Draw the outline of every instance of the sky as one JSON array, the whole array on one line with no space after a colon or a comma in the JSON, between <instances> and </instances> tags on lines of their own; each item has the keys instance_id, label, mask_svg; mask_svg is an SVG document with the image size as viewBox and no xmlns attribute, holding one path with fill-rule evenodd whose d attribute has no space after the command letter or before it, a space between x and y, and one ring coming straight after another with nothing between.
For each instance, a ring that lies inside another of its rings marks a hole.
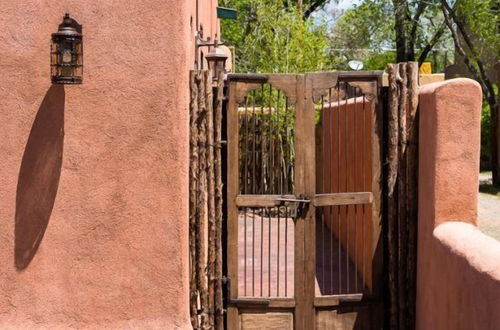
<instances>
[{"instance_id":1,"label":"sky","mask_svg":"<svg viewBox=\"0 0 500 330\"><path fill-rule=\"evenodd\" d=\"M326 6L332 8L333 10L336 6L339 9L346 9L352 7L353 4L359 3L362 1L358 0L342 0L337 4L336 5L335 1L330 1L330 3Z\"/></svg>"},{"instance_id":2,"label":"sky","mask_svg":"<svg viewBox=\"0 0 500 330\"><path fill-rule=\"evenodd\" d=\"M324 10L318 12L314 14L315 19L321 20L325 20L331 24L332 22L333 24L331 13L336 10L345 10L351 8L353 5L358 4L362 2L362 0L341 0L339 1L329 0L328 4L325 6Z\"/></svg>"}]
</instances>

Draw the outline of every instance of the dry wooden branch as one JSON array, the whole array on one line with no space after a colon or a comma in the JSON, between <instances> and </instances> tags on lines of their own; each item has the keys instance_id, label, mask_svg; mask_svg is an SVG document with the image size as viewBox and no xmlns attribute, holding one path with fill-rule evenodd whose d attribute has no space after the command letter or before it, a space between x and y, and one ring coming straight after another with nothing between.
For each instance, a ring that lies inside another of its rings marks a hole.
<instances>
[{"instance_id":1,"label":"dry wooden branch","mask_svg":"<svg viewBox=\"0 0 500 330\"><path fill-rule=\"evenodd\" d=\"M213 109L212 86L211 71L204 71L205 83L205 100L207 115L207 152L206 156L207 166L207 185L208 199L207 203L208 221L208 262L206 270L207 270L208 286L208 300L209 322L210 327L213 328L215 321L215 261L216 257L215 236L216 231L215 224L215 184L214 161L214 122Z\"/></svg>"},{"instance_id":2,"label":"dry wooden branch","mask_svg":"<svg viewBox=\"0 0 500 330\"><path fill-rule=\"evenodd\" d=\"M397 218L398 220L398 292L399 322L400 328L407 329L407 298L406 294L407 282L406 270L407 258L407 207L407 165L406 161L407 129L407 119L408 91L407 84L406 63L399 63L398 66L401 82L399 86L399 105L398 109L399 125L399 153L398 157L399 161L397 187L398 185L398 198L397 196L398 212Z\"/></svg>"},{"instance_id":3,"label":"dry wooden branch","mask_svg":"<svg viewBox=\"0 0 500 330\"><path fill-rule=\"evenodd\" d=\"M396 277L397 269L397 243L396 228L397 212L396 197L394 193L394 187L397 179L398 159L398 128L399 124L398 117L398 87L397 80L398 66L395 64L388 64L389 91L389 122L388 135L389 139L387 155L388 159L388 234L389 256L389 282L390 304L390 329L397 329L398 325L398 321L397 312L398 308L397 303L397 281Z\"/></svg>"},{"instance_id":4,"label":"dry wooden branch","mask_svg":"<svg viewBox=\"0 0 500 330\"><path fill-rule=\"evenodd\" d=\"M196 71L191 71L190 74L190 155L189 178L189 187L190 191L189 198L189 244L190 266L190 308L191 324L194 329L198 328L197 303L196 263L197 259L196 252L196 239L195 234L196 228L197 204L196 206L197 182L198 154L197 138L198 139L197 123L198 111L198 98L197 75Z\"/></svg>"},{"instance_id":5,"label":"dry wooden branch","mask_svg":"<svg viewBox=\"0 0 500 330\"><path fill-rule=\"evenodd\" d=\"M388 188L389 197L393 194L395 184L397 177L397 167L398 145L398 128L399 124L398 117L398 98L397 75L397 64L388 64L389 84L389 140L388 161L389 165Z\"/></svg>"},{"instance_id":6,"label":"dry wooden branch","mask_svg":"<svg viewBox=\"0 0 500 330\"><path fill-rule=\"evenodd\" d=\"M408 317L410 321L410 325L409 329L414 329L415 320L416 282L416 265L417 243L418 199L418 126L419 119L418 112L418 70L419 66L417 62L408 62L407 67L409 98L408 139L407 155L408 173L407 187L408 195L408 256L407 260L408 286Z\"/></svg>"},{"instance_id":7,"label":"dry wooden branch","mask_svg":"<svg viewBox=\"0 0 500 330\"><path fill-rule=\"evenodd\" d=\"M221 148L222 128L222 109L224 93L223 94L224 84L224 73L220 72L218 79L216 100L215 107L215 148L216 146L214 163L215 165L215 219L216 235L215 244L216 252L215 275L216 280L215 295L215 329L219 330L223 330L223 306L222 283L222 210L223 205L222 166Z\"/></svg>"},{"instance_id":8,"label":"dry wooden branch","mask_svg":"<svg viewBox=\"0 0 500 330\"><path fill-rule=\"evenodd\" d=\"M206 170L207 166L206 162L207 130L207 112L205 98L205 76L201 73L198 88L198 106L199 110L198 123L198 137L199 159L198 176L197 213L196 235L197 249L197 283L200 297L201 313L200 325L202 329L209 329L208 312L208 290L205 270L206 268L206 246L205 223L207 216L207 179Z\"/></svg>"}]
</instances>

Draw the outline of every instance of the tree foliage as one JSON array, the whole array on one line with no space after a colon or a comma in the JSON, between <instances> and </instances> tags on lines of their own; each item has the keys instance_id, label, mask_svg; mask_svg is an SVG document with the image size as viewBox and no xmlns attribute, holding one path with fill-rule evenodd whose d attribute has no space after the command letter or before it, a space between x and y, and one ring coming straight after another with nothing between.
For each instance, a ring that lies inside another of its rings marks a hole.
<instances>
[{"instance_id":1,"label":"tree foliage","mask_svg":"<svg viewBox=\"0 0 500 330\"><path fill-rule=\"evenodd\" d=\"M390 61L415 61L424 62L434 49L439 49L441 60L445 56L444 49L452 49L452 45L444 24L442 14L436 5L429 5L423 6L421 1L364 0L358 5L345 11L335 22L331 31L331 39L333 48L341 56L360 59L369 65L375 64L369 69L384 69L385 65L381 60L385 58ZM398 25L396 19L398 14L403 16ZM424 2L429 4L434 0ZM402 9L397 13L397 8ZM398 33L398 28L403 29Z\"/></svg>"},{"instance_id":2,"label":"tree foliage","mask_svg":"<svg viewBox=\"0 0 500 330\"><path fill-rule=\"evenodd\" d=\"M429 57L433 58L434 66L449 61L457 52L473 76L481 85L490 110L484 109L484 123L491 123L489 143L483 143L491 147L490 151L493 156L493 172L496 180L500 183L500 117L498 113L498 86L488 73L499 58L500 42L500 2L496 0L359 0L355 6L338 14L332 12L333 22L327 22L309 16L333 0L220 0L219 5L237 9L239 13L237 21L222 21L222 34L227 43L236 47L236 68L238 72L273 72L296 73L325 70L348 70L347 62L352 59L363 60L365 70L385 69L388 62L419 60L420 64Z\"/></svg>"},{"instance_id":3,"label":"tree foliage","mask_svg":"<svg viewBox=\"0 0 500 330\"><path fill-rule=\"evenodd\" d=\"M474 79L480 83L485 98L489 106L491 166L494 184L500 184L500 119L498 103L498 82L487 73L497 61L499 52L500 38L498 32L500 21L498 14L500 5L497 1L489 0L479 0L472 6L468 1L458 0L451 4L445 0L441 0L441 8L444 15L446 24L450 31L454 42L455 48Z\"/></svg>"},{"instance_id":4,"label":"tree foliage","mask_svg":"<svg viewBox=\"0 0 500 330\"><path fill-rule=\"evenodd\" d=\"M234 0L223 1L223 5L230 6L239 10L239 15L237 21L222 21L223 38L229 44L235 45L236 51L236 68L238 72L299 73L310 71L326 70L333 67L328 58L328 42L326 24L319 24L310 20L304 20L303 13L296 5L290 1L285 5L285 1L281 0Z\"/></svg>"}]
</instances>

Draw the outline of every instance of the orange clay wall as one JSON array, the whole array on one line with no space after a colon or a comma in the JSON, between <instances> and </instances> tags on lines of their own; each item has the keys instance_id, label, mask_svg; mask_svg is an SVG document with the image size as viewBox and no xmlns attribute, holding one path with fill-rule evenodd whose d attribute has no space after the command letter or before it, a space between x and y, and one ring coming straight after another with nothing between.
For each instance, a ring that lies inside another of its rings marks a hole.
<instances>
[{"instance_id":1,"label":"orange clay wall","mask_svg":"<svg viewBox=\"0 0 500 330\"><path fill-rule=\"evenodd\" d=\"M500 315L498 307L500 302L500 242L481 233L475 226L477 215L478 183L480 142L480 123L482 98L480 85L469 79L453 79L420 87L419 190L417 302L417 329L463 330L500 329Z\"/></svg>"},{"instance_id":2,"label":"orange clay wall","mask_svg":"<svg viewBox=\"0 0 500 330\"><path fill-rule=\"evenodd\" d=\"M362 97L358 97L338 102L333 102L330 107L324 107L320 123L317 127L317 164L316 169L317 191L321 193L372 192L372 153L371 140L372 126L372 103ZM372 208L371 204L322 207L323 220L334 235L341 243L343 248L349 256L352 262L356 261L358 273L364 279L368 289L372 288L372 277L373 235Z\"/></svg>"},{"instance_id":3,"label":"orange clay wall","mask_svg":"<svg viewBox=\"0 0 500 330\"><path fill-rule=\"evenodd\" d=\"M189 70L194 67L194 1L97 1L65 0L27 1L3 0L0 9L0 169L0 328L31 329L87 328L189 329L188 286L188 135ZM55 32L66 11L83 25L84 43L84 80L81 86L51 86L49 49L51 33ZM214 34L217 28L215 16L216 1L200 1L203 12L199 19L205 26L205 35Z\"/></svg>"}]
</instances>

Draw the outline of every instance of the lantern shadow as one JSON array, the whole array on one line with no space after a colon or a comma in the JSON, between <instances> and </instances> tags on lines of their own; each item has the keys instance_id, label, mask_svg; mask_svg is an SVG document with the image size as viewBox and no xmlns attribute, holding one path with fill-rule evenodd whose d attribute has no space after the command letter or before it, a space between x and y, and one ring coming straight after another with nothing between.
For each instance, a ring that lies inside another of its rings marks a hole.
<instances>
[{"instance_id":1,"label":"lantern shadow","mask_svg":"<svg viewBox=\"0 0 500 330\"><path fill-rule=\"evenodd\" d=\"M24 152L20 168L17 187L15 221L15 265L18 270L24 270L32 260L38 249L45 233L52 211L59 184L62 162L64 131L64 116L65 94L63 85L52 85L46 94L36 114Z\"/></svg>"}]
</instances>

